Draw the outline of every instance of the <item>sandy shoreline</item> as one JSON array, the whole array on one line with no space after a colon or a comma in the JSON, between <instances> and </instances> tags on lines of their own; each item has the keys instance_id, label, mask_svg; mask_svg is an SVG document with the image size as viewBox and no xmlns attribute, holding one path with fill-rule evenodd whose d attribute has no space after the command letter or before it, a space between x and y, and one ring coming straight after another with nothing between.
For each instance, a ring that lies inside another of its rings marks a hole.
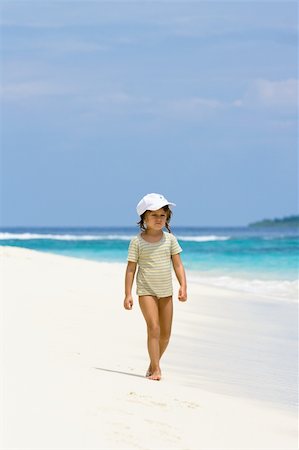
<instances>
[{"instance_id":1,"label":"sandy shoreline","mask_svg":"<svg viewBox=\"0 0 299 450\"><path fill-rule=\"evenodd\" d=\"M232 332L238 326L231 311L233 294L227 290L189 284L189 298L200 293L201 298L210 300L202 303L203 316L197 317L192 303L181 304L175 298L175 313L172 340L162 365L163 377L162 382L152 382L143 377L147 364L145 324L140 312L136 295L133 311L125 311L122 306L125 264L99 263L10 247L0 247L1 263L1 304L3 332L2 359L2 436L4 449L163 449L298 449L296 414L291 409L277 408L266 402L248 398L229 393L221 383L225 375L225 363L230 366L237 357L243 342L236 344L230 361L219 360L219 389L205 388L192 379L192 369L188 370L188 377L184 377L184 364L192 366L193 346L183 344L195 336L194 328L195 318L200 321L203 361L206 368L213 355L215 343L212 338L216 324L224 355ZM270 324L261 347L261 356L268 355L266 344L272 331ZM238 314L241 318L252 311L242 311L242 302L238 302ZM216 312L215 303L223 306Z\"/></svg>"}]
</instances>

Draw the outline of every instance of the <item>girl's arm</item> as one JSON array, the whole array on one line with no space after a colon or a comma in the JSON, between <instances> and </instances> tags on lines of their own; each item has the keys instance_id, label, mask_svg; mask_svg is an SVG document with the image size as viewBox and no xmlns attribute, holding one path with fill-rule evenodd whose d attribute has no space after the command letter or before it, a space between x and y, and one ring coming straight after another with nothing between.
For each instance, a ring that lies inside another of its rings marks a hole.
<instances>
[{"instance_id":1,"label":"girl's arm","mask_svg":"<svg viewBox=\"0 0 299 450\"><path fill-rule=\"evenodd\" d=\"M137 264L136 262L129 261L127 265L126 273L125 278L125 296L124 305L125 309L132 309L133 303L133 298L131 293Z\"/></svg>"},{"instance_id":2,"label":"girl's arm","mask_svg":"<svg viewBox=\"0 0 299 450\"><path fill-rule=\"evenodd\" d=\"M174 254L176 255L172 255L172 262L174 270L176 274L176 276L180 285L179 293L178 298L181 301L186 301L187 299L187 284L185 272L184 267L179 254Z\"/></svg>"}]
</instances>

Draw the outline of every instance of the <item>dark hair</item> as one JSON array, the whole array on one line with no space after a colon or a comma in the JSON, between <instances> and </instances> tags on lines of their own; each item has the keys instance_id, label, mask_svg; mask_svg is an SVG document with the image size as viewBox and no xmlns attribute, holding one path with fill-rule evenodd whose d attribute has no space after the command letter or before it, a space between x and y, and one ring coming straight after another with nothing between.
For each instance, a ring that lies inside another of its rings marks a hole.
<instances>
[{"instance_id":1,"label":"dark hair","mask_svg":"<svg viewBox=\"0 0 299 450\"><path fill-rule=\"evenodd\" d=\"M171 230L169 224L172 214L172 212L167 204L164 207L163 205L163 210L167 213L166 222L165 226L169 233L171 233ZM146 229L144 222L145 217L147 210L140 216L140 221L136 223L139 225L139 226L141 230L145 231Z\"/></svg>"}]
</instances>

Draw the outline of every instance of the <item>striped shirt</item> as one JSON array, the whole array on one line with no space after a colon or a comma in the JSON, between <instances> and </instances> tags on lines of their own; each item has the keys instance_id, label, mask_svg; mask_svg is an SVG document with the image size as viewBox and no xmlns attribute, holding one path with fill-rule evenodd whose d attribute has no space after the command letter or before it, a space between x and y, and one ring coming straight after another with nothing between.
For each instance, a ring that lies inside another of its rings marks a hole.
<instances>
[{"instance_id":1,"label":"striped shirt","mask_svg":"<svg viewBox=\"0 0 299 450\"><path fill-rule=\"evenodd\" d=\"M137 285L137 295L152 295L160 298L170 296L173 294L172 283L172 261L171 256L179 253L183 250L178 243L176 237L172 234L163 232L163 236L160 241L153 243L148 242L143 239L140 234L133 238L130 243L128 253L128 261L136 262L138 265L138 270L136 279Z\"/></svg>"}]
</instances>

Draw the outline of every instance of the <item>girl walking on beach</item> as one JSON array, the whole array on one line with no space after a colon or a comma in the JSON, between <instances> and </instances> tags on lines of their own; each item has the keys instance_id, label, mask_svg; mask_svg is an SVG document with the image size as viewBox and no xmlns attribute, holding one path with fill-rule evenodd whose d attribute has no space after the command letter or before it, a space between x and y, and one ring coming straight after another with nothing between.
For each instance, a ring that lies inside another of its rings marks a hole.
<instances>
[{"instance_id":1,"label":"girl walking on beach","mask_svg":"<svg viewBox=\"0 0 299 450\"><path fill-rule=\"evenodd\" d=\"M178 296L179 301L187 301L187 288L185 271L179 254L182 250L175 237L171 232L169 225L172 212L169 206L175 204L167 201L162 194L151 193L144 196L138 204L136 209L140 218L139 225L142 232L131 240L128 252L128 262L125 277L125 292L124 307L129 310L133 308L132 287L137 266L138 270L136 279L137 285L137 294L139 298L139 304L147 325L147 341L150 363L146 377L152 380L161 380L160 360L169 342L171 331L173 313L172 292L172 265L180 286ZM163 231L164 226L169 233Z\"/></svg>"}]
</instances>

